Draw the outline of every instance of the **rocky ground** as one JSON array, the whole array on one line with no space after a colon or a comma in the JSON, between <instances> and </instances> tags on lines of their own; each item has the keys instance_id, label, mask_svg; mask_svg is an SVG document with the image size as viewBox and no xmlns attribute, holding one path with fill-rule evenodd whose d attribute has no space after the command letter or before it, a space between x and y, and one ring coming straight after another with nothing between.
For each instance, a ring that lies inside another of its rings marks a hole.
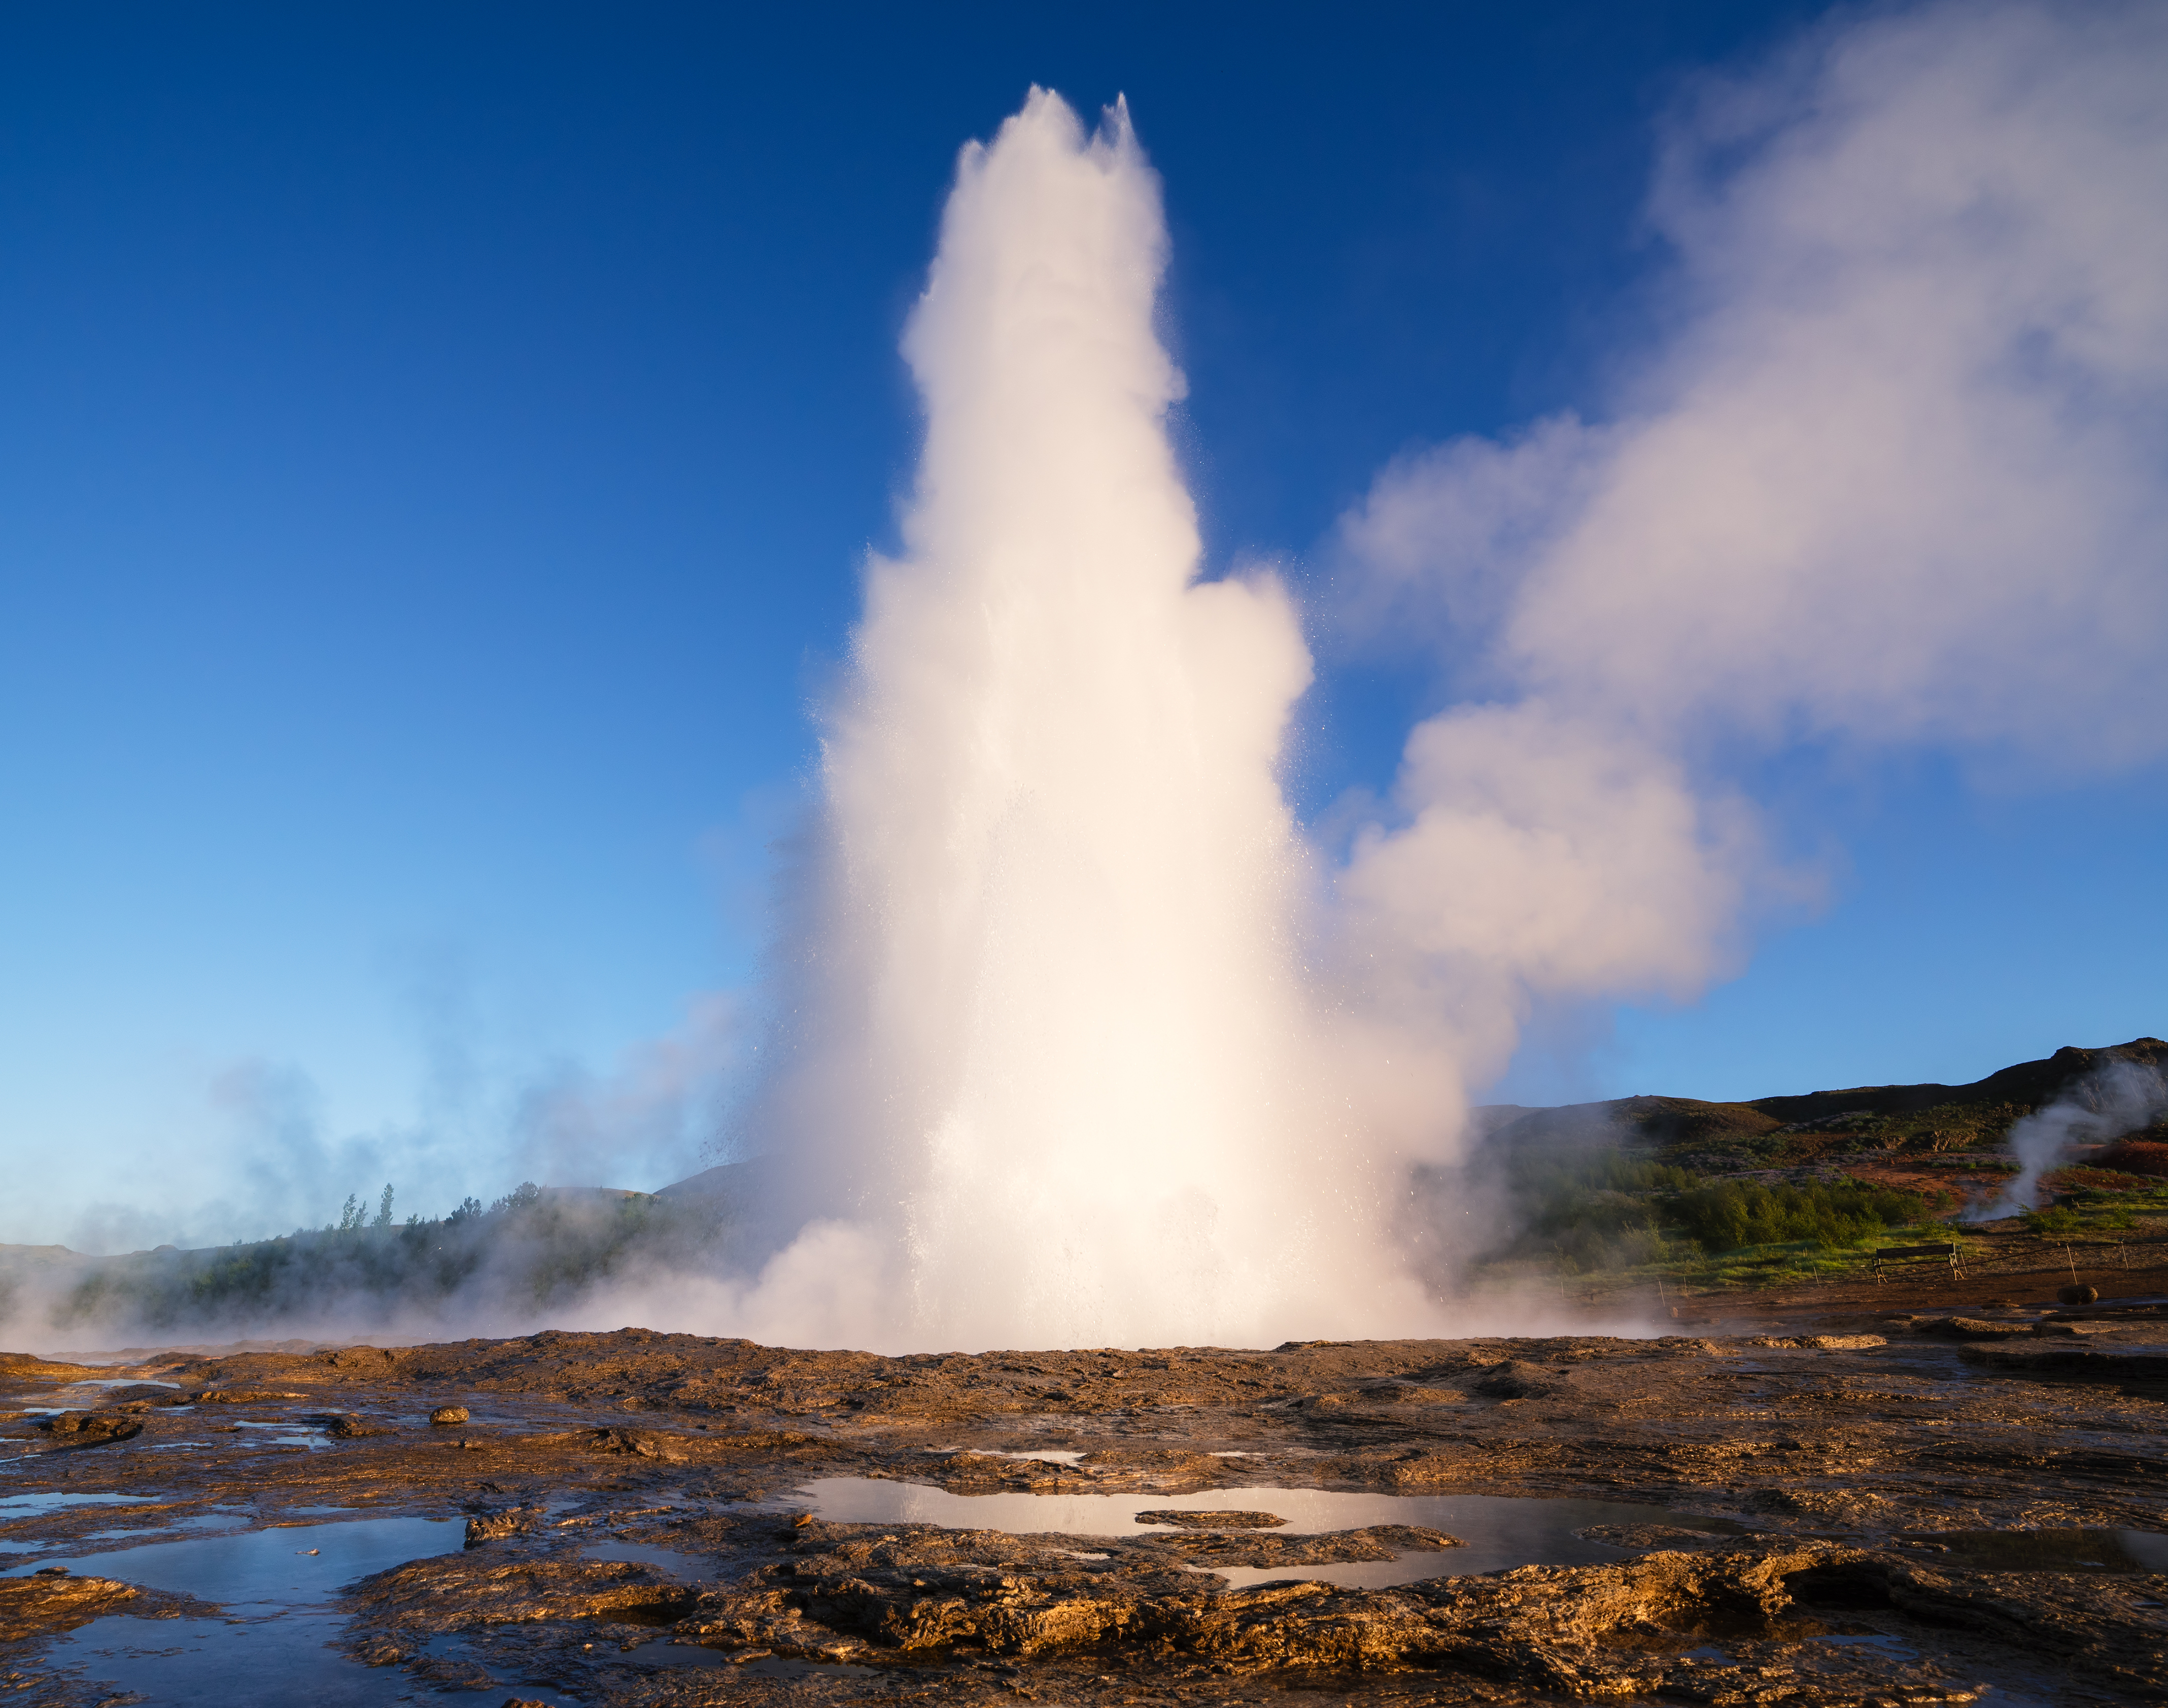
<instances>
[{"instance_id":1,"label":"rocky ground","mask_svg":"<svg viewBox=\"0 0 2168 1708\"><path fill-rule=\"evenodd\" d=\"M2168 1319L2156 1306L2058 1316L1997 1282L1887 1284L1871 1309L1831 1299L1735 1304L1723 1322L1661 1339L1558 1338L878 1358L631 1331L395 1349L157 1357L123 1371L0 1361L4 1496L88 1490L156 1497L147 1504L0 1517L0 1540L47 1545L19 1563L168 1540L212 1513L258 1527L352 1516L466 1517L465 1545L346 1585L341 1672L383 1681L382 1701L491 1691L489 1700L612 1705L890 1701L1516 1703L1602 1698L1715 1703L2077 1703L2168 1697L2168 1579L2105 1532L2167 1530ZM1451 1536L1394 1524L1310 1535L1278 1526L1267 1494L1115 1538L823 1521L794 1490L832 1477L909 1481L966 1494L1010 1491L1165 1496L1253 1487L1580 1498L1646 1503L1649 1524L1606 1526L1607 1564L1530 1567L1365 1589L1262 1574L1450 1547ZM130 1585L125 1551L100 1572L0 1578L0 1680L24 1703L124 1701L55 1639L114 1613L187 1620L216 1603ZM29 1409L91 1398L87 1375L137 1381L54 1416ZM2168 1273L2129 1276L2157 1296Z\"/></svg>"}]
</instances>

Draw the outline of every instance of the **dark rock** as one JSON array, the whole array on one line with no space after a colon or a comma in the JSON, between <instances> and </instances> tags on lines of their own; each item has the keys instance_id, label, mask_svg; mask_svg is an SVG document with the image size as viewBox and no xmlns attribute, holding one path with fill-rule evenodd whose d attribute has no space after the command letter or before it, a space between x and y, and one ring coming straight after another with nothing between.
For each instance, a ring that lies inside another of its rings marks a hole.
<instances>
[{"instance_id":1,"label":"dark rock","mask_svg":"<svg viewBox=\"0 0 2168 1708\"><path fill-rule=\"evenodd\" d=\"M1283 1517L1267 1511L1197 1511L1157 1509L1136 1513L1134 1520L1137 1524L1172 1526L1197 1530L1254 1530L1283 1526L1288 1521Z\"/></svg>"},{"instance_id":2,"label":"dark rock","mask_svg":"<svg viewBox=\"0 0 2168 1708\"><path fill-rule=\"evenodd\" d=\"M144 1424L139 1418L120 1413L69 1412L46 1418L40 1427L67 1445L77 1447L90 1447L130 1439L141 1434Z\"/></svg>"},{"instance_id":3,"label":"dark rock","mask_svg":"<svg viewBox=\"0 0 2168 1708\"><path fill-rule=\"evenodd\" d=\"M1713 1547L1727 1540L1723 1535L1666 1524L1598 1524L1575 1532L1585 1539L1639 1552ZM1738 1526L1727 1526L1735 1532Z\"/></svg>"},{"instance_id":4,"label":"dark rock","mask_svg":"<svg viewBox=\"0 0 2168 1708\"><path fill-rule=\"evenodd\" d=\"M184 1403L257 1405L286 1400L296 1400L306 1397L304 1394L292 1391L234 1388L209 1388L186 1397Z\"/></svg>"},{"instance_id":5,"label":"dark rock","mask_svg":"<svg viewBox=\"0 0 2168 1708\"><path fill-rule=\"evenodd\" d=\"M614 1427L594 1429L587 1439L593 1450L674 1462L685 1459L686 1439L653 1431Z\"/></svg>"},{"instance_id":6,"label":"dark rock","mask_svg":"<svg viewBox=\"0 0 2168 1708\"><path fill-rule=\"evenodd\" d=\"M1509 1360L1490 1370L1471 1384L1473 1391L1490 1397L1506 1400L1544 1397L1556 1393L1565 1385L1557 1375L1517 1361Z\"/></svg>"},{"instance_id":7,"label":"dark rock","mask_svg":"<svg viewBox=\"0 0 2168 1708\"><path fill-rule=\"evenodd\" d=\"M465 1545L469 1548L534 1530L547 1514L545 1507L538 1504L516 1507L470 1516L466 1522Z\"/></svg>"},{"instance_id":8,"label":"dark rock","mask_svg":"<svg viewBox=\"0 0 2168 1708\"><path fill-rule=\"evenodd\" d=\"M2008 1322L1959 1317L1921 1319L1911 1325L1914 1333L1946 1338L1988 1340L2032 1335L2032 1322Z\"/></svg>"}]
</instances>

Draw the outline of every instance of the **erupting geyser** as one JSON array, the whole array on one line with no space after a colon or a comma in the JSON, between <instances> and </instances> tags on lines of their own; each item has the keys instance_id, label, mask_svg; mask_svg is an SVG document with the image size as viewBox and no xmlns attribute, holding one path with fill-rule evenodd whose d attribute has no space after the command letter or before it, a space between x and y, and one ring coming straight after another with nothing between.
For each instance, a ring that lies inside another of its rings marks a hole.
<instances>
[{"instance_id":1,"label":"erupting geyser","mask_svg":"<svg viewBox=\"0 0 2168 1708\"><path fill-rule=\"evenodd\" d=\"M776 1163L776 1226L795 1232L745 1304L749 1333L886 1344L1268 1344L1292 1335L1422 1326L1427 1307L1384 1237L1400 1176L1359 1154L1301 963L1311 872L1277 774L1289 710L1310 679L1310 660L1289 599L1271 580L1198 581L1200 539L1165 428L1183 381L1153 331L1166 245L1157 185L1119 105L1092 137L1057 95L1038 90L991 144L964 150L931 276L904 344L927 407L927 433L901 560L872 561L848 679L826 716L823 804L785 976L787 1030L756 1121Z\"/></svg>"}]
</instances>

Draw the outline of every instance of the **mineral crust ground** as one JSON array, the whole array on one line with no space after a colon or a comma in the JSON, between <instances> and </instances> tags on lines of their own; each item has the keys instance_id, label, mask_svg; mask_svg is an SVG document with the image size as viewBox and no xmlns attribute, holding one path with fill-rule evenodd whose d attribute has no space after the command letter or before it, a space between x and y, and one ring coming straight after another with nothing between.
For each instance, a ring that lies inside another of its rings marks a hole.
<instances>
[{"instance_id":1,"label":"mineral crust ground","mask_svg":"<svg viewBox=\"0 0 2168 1708\"><path fill-rule=\"evenodd\" d=\"M62 1707L157 1698L100 1679L66 1639L103 1620L220 1618L216 1583L180 1594L129 1582L128 1553L208 1526L462 1517L464 1545L343 1585L323 1664L375 1700L592 1704L1354 1703L2072 1704L2168 1698L2168 1578L2143 1535L2167 1530L2168 1325L2155 1290L2064 1316L2047 1299L1951 1296L1952 1284L1889 1286L1878 1309L1762 1302L1660 1338L1559 1337L877 1357L630 1330L396 1348L157 1354L92 1368L0 1359L0 1677L11 1700ZM1270 1527L1274 1487L1645 1503L1652 1523L1609 1529L1605 1563L1520 1567L1365 1589L1290 1578L1230 1589L1213 1570L1384 1559L1451 1541L1388 1527L1306 1535ZM1143 1526L1134 1538L825 1522L798 1490L831 1477L902 1480L966 1494L1007 1491L1166 1497L1242 1488L1232 1527ZM66 1493L146 1497L128 1506L24 1501ZM96 1552L97 1575L36 1567Z\"/></svg>"}]
</instances>

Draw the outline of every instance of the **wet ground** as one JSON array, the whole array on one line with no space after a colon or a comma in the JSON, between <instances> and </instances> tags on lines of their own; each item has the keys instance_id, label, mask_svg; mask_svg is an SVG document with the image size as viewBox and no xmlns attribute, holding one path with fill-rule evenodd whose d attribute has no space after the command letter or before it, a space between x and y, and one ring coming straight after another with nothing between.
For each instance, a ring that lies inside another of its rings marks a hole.
<instances>
[{"instance_id":1,"label":"wet ground","mask_svg":"<svg viewBox=\"0 0 2168 1708\"><path fill-rule=\"evenodd\" d=\"M1892 1293L1880 1311L1792 1308L1661 1340L1569 1338L875 1358L629 1331L400 1349L155 1359L94 1372L0 1358L0 1686L24 1704L474 1701L594 1705L929 1702L1448 1704L1612 1701L2068 1705L2168 1697L2168 1318L2156 1305L2059 1319L2025 1298L1934 1300Z\"/></svg>"}]
</instances>

